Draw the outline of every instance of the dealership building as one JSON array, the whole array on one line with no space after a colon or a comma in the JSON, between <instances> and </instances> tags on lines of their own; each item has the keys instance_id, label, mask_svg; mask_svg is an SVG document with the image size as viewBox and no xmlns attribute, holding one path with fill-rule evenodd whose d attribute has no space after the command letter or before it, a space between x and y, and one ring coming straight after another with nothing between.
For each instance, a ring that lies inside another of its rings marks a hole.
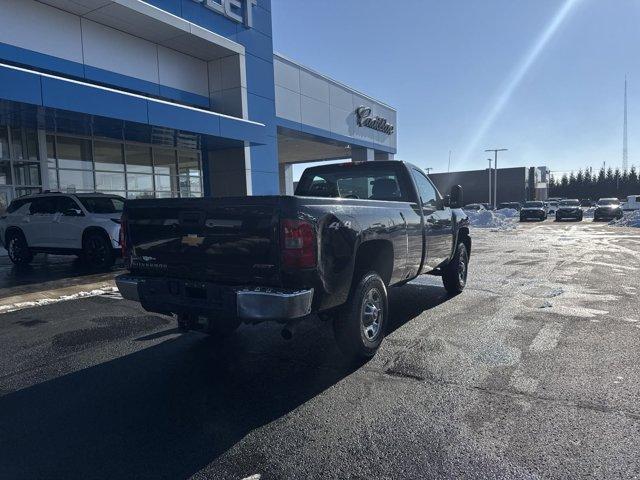
<instances>
[{"instance_id":1,"label":"dealership building","mask_svg":"<svg viewBox=\"0 0 640 480\"><path fill-rule=\"evenodd\" d=\"M491 169L435 173L429 175L440 192L449 192L453 185L461 185L463 188L465 204L476 203L485 203L522 202L534 200L545 201L548 196L548 184L550 176L549 169L545 166L538 167L514 167Z\"/></svg>"},{"instance_id":2,"label":"dealership building","mask_svg":"<svg viewBox=\"0 0 640 480\"><path fill-rule=\"evenodd\" d=\"M292 194L294 163L338 159L371 160L392 158L396 151L396 111L388 105L273 52L271 0L1 0L0 7L4 20L0 35L0 208L14 197L44 190L115 193L130 198Z\"/></svg>"}]
</instances>

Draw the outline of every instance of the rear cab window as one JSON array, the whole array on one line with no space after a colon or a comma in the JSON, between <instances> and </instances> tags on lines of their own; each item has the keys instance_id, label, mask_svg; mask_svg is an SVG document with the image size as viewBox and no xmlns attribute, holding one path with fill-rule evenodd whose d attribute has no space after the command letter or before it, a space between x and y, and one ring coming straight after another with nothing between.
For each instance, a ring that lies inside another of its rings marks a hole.
<instances>
[{"instance_id":1,"label":"rear cab window","mask_svg":"<svg viewBox=\"0 0 640 480\"><path fill-rule=\"evenodd\" d=\"M410 201L405 180L398 172L398 168L389 165L355 164L338 164L309 168L304 172L296 189L295 195L306 197L344 198L395 201Z\"/></svg>"}]
</instances>

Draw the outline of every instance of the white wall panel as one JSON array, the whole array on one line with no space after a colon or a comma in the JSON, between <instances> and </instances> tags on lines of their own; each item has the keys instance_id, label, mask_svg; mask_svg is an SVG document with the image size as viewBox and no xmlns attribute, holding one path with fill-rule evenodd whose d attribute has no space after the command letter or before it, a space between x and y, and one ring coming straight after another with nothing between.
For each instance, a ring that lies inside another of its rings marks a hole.
<instances>
[{"instance_id":1,"label":"white wall panel","mask_svg":"<svg viewBox=\"0 0 640 480\"><path fill-rule=\"evenodd\" d=\"M157 46L150 42L88 20L82 19L82 33L85 63L91 66L148 81L158 83L158 59Z\"/></svg>"},{"instance_id":2,"label":"white wall panel","mask_svg":"<svg viewBox=\"0 0 640 480\"><path fill-rule=\"evenodd\" d=\"M331 132L345 136L350 136L353 134L355 127L355 116L352 110L345 110L332 106L330 107L331 123Z\"/></svg>"},{"instance_id":3,"label":"white wall panel","mask_svg":"<svg viewBox=\"0 0 640 480\"><path fill-rule=\"evenodd\" d=\"M275 89L276 109L276 116L296 122L301 122L301 96L298 94L284 87L276 85Z\"/></svg>"},{"instance_id":4,"label":"white wall panel","mask_svg":"<svg viewBox=\"0 0 640 480\"><path fill-rule=\"evenodd\" d=\"M2 17L2 25L0 29L0 42L9 44L41 53L80 63L82 62L82 51L80 19L76 16L32 0L1 0L0 12Z\"/></svg>"},{"instance_id":5,"label":"white wall panel","mask_svg":"<svg viewBox=\"0 0 640 480\"><path fill-rule=\"evenodd\" d=\"M301 95L301 122L308 125L330 131L331 127L330 114L330 108L328 103L323 102Z\"/></svg>"},{"instance_id":6,"label":"white wall panel","mask_svg":"<svg viewBox=\"0 0 640 480\"><path fill-rule=\"evenodd\" d=\"M185 91L198 94L206 97L209 95L208 74L206 62L158 45L158 60L159 80L160 84Z\"/></svg>"},{"instance_id":7,"label":"white wall panel","mask_svg":"<svg viewBox=\"0 0 640 480\"><path fill-rule=\"evenodd\" d=\"M329 82L325 79L303 70L300 70L300 92L304 95L328 104L329 102Z\"/></svg>"},{"instance_id":8,"label":"white wall panel","mask_svg":"<svg viewBox=\"0 0 640 480\"><path fill-rule=\"evenodd\" d=\"M353 105L352 92L338 85L330 84L330 104L341 109L346 110L353 110Z\"/></svg>"},{"instance_id":9,"label":"white wall panel","mask_svg":"<svg viewBox=\"0 0 640 480\"><path fill-rule=\"evenodd\" d=\"M276 57L274 59L274 76L275 84L296 92L300 92L300 69Z\"/></svg>"}]
</instances>

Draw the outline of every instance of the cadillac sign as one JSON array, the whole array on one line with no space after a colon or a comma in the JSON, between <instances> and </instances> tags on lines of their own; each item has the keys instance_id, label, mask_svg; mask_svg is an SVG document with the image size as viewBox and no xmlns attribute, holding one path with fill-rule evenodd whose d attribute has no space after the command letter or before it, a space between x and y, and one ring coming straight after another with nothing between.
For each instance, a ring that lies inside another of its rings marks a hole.
<instances>
[{"instance_id":1,"label":"cadillac sign","mask_svg":"<svg viewBox=\"0 0 640 480\"><path fill-rule=\"evenodd\" d=\"M375 116L372 116L372 109L369 107L361 106L356 109L356 114L358 126L363 127L367 127L391 136L394 132L394 126L388 123L387 119Z\"/></svg>"}]
</instances>

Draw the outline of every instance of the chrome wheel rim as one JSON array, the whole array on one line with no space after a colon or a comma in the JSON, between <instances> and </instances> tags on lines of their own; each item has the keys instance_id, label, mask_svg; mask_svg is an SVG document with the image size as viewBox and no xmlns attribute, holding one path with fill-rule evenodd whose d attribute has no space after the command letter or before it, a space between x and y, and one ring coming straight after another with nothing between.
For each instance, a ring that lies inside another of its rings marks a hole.
<instances>
[{"instance_id":1,"label":"chrome wheel rim","mask_svg":"<svg viewBox=\"0 0 640 480\"><path fill-rule=\"evenodd\" d=\"M8 253L9 257L13 260L20 261L23 257L23 250L18 238L15 237L10 240L9 245Z\"/></svg>"},{"instance_id":2,"label":"chrome wheel rim","mask_svg":"<svg viewBox=\"0 0 640 480\"><path fill-rule=\"evenodd\" d=\"M378 336L380 335L384 312L383 298L381 293L377 288L373 288L368 291L363 300L361 311L361 324L363 337L370 341L375 341Z\"/></svg>"},{"instance_id":3,"label":"chrome wheel rim","mask_svg":"<svg viewBox=\"0 0 640 480\"><path fill-rule=\"evenodd\" d=\"M464 254L459 255L459 266L458 273L460 285L462 286L466 285L467 271L466 253Z\"/></svg>"}]
</instances>

